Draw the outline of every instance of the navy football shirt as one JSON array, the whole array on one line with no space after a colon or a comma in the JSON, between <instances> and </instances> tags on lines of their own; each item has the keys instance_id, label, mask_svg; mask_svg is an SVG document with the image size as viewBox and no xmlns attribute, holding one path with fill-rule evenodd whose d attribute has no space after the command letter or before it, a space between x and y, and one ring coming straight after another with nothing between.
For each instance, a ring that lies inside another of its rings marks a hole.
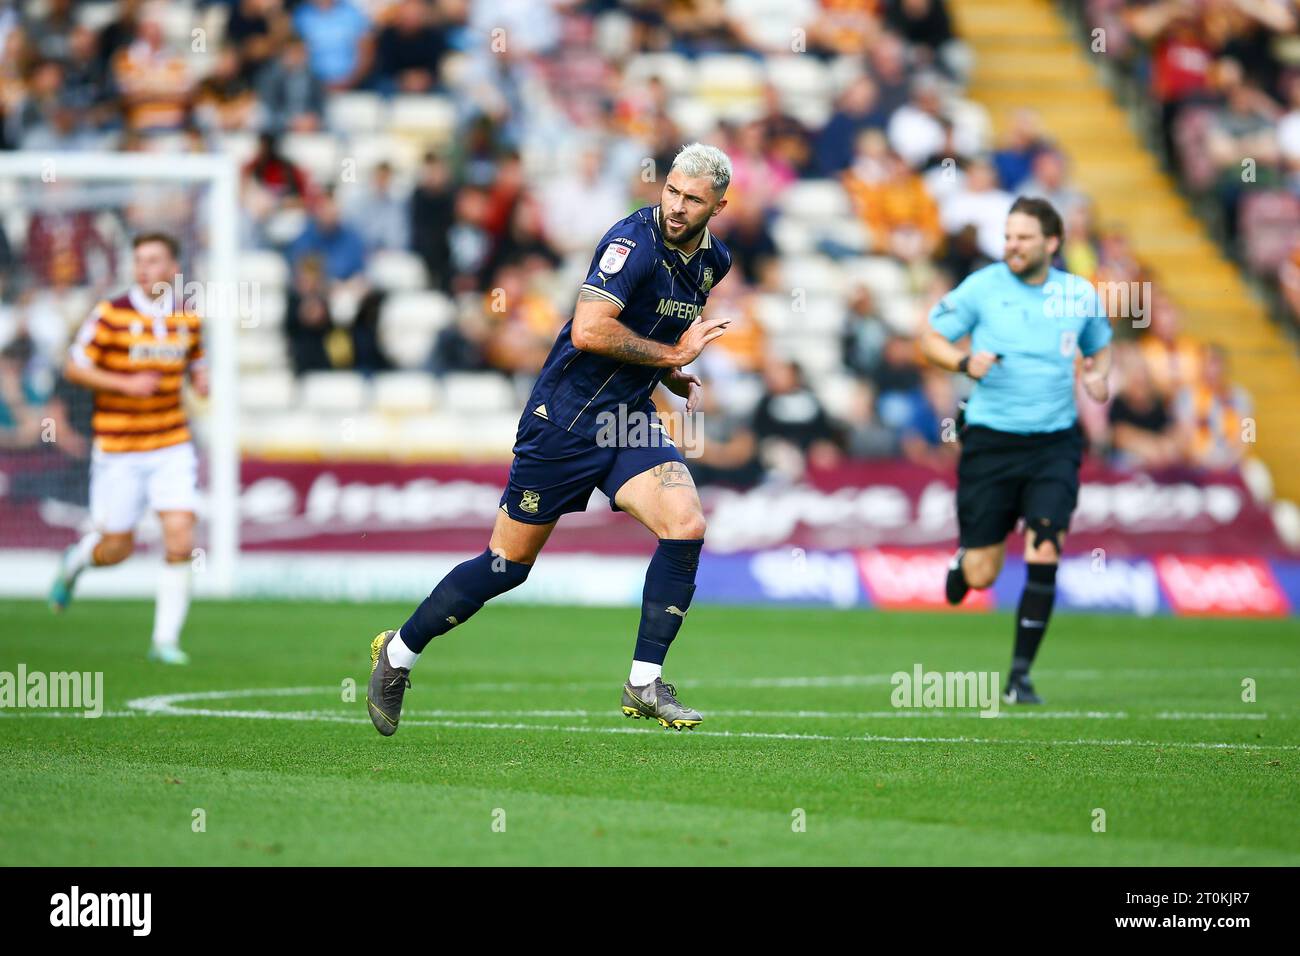
<instances>
[{"instance_id":1,"label":"navy football shirt","mask_svg":"<svg viewBox=\"0 0 1300 956\"><path fill-rule=\"evenodd\" d=\"M641 208L615 225L602 238L581 289L604 298L621 308L618 318L636 334L667 344L674 344L702 311L711 288L725 277L732 264L730 252L705 228L697 249L689 255L665 242L659 222L659 206ZM594 442L607 413L618 414L619 405L628 411L652 411L651 393L669 369L627 363L576 349L571 339L572 318L562 329L542 369L523 414L536 415Z\"/></svg>"}]
</instances>

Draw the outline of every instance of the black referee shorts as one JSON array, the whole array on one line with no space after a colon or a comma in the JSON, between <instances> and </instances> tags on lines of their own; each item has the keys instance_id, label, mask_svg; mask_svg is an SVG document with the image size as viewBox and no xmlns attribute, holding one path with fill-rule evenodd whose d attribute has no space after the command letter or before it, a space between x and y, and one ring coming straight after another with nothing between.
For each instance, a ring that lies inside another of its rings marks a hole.
<instances>
[{"instance_id":1,"label":"black referee shorts","mask_svg":"<svg viewBox=\"0 0 1300 956\"><path fill-rule=\"evenodd\" d=\"M958 467L957 507L961 547L974 548L1002 543L1021 517L1025 518L1027 527L1050 525L1057 530L1066 531L1077 502L1083 446L1083 433L1077 424L1061 431L1029 434L1008 433L976 425L967 426L962 433L962 451Z\"/></svg>"}]
</instances>

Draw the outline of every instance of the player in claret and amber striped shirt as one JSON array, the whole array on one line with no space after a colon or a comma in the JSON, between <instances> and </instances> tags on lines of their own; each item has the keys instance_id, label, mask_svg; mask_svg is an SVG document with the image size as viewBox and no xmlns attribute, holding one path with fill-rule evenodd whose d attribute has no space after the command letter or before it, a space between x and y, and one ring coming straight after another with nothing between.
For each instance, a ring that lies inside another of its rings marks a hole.
<instances>
[{"instance_id":1,"label":"player in claret and amber striped shirt","mask_svg":"<svg viewBox=\"0 0 1300 956\"><path fill-rule=\"evenodd\" d=\"M160 576L150 658L167 663L188 662L178 643L189 604L190 566L197 499L197 460L182 402L182 386L187 373L196 391L206 396L208 388L199 316L182 314L173 301L173 283L180 270L178 241L164 233L149 233L134 239L134 285L121 297L100 303L83 325L71 347L64 377L94 391L94 443L90 487L90 508L94 529L65 552L50 597L51 607L60 611L68 605L77 576L87 567L118 564L132 554L134 529L148 507L158 512L162 527L166 562Z\"/></svg>"}]
</instances>

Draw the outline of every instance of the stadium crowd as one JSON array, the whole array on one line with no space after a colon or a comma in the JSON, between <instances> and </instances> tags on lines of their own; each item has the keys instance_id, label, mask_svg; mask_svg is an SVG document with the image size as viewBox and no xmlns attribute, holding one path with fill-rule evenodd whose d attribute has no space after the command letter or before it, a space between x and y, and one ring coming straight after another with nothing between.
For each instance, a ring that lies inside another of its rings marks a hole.
<instances>
[{"instance_id":1,"label":"stadium crowd","mask_svg":"<svg viewBox=\"0 0 1300 956\"><path fill-rule=\"evenodd\" d=\"M472 373L509 383L499 404L508 413L567 318L596 243L609 224L656 198L675 149L694 138L718 144L734 159L729 208L714 223L737 263L709 306L736 316L729 332L700 359L707 377L703 455L693 463L698 479L746 485L814 463L893 457L950 469L957 453L949 426L967 383L922 365L914 340L932 304L970 272L1000 258L1004 215L1018 193L1048 197L1067 220L1060 265L1097 282L1149 282L1120 225L1096 222L1088 198L1073 187L1065 158L1026 110L995 143L984 110L961 96L970 61L941 0L659 3L641 0L542 3L507 0L231 0L225 3L0 3L0 149L232 152L241 160L241 230L249 274L268 288L266 323L240 332L247 410L290 406L293 382L344 371L360 382L418 373L459 389ZM122 280L120 242L140 214L41 204L0 219L0 444L12 447L39 441L33 426L66 401L53 373L88 301ZM1234 468L1243 456L1240 421L1251 409L1214 345L1189 340L1157 285L1148 329L1118 324L1115 398L1104 408L1079 400L1092 446L1123 469ZM1207 36L1191 30L1178 2L1123 6L1103 1L1088 6L1154 47L1155 82L1171 146L1182 142L1185 106L1210 104L1215 175L1235 168L1236 157L1277 133L1272 170L1296 193L1300 110L1300 81L1286 85L1293 112L1281 117L1282 72L1260 67L1259 26L1282 20L1268 0L1204 3L1256 28ZM1280 266L1300 306L1300 242ZM1200 79L1188 76L1178 44L1205 50ZM1242 200L1222 176L1224 204Z\"/></svg>"},{"instance_id":2,"label":"stadium crowd","mask_svg":"<svg viewBox=\"0 0 1300 956\"><path fill-rule=\"evenodd\" d=\"M1217 208L1224 235L1248 270L1278 292L1291 321L1300 324L1300 54L1296 42L1300 13L1290 0L1082 0L1079 5L1089 26L1106 30L1109 52L1148 91L1157 108L1160 137L1170 165L1191 193Z\"/></svg>"}]
</instances>

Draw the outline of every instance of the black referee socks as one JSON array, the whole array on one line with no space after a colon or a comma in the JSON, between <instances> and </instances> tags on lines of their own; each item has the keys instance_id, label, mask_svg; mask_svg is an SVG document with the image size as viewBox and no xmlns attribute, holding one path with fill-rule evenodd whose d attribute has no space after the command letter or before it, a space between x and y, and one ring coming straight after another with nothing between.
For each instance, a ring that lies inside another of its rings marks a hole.
<instances>
[{"instance_id":1,"label":"black referee socks","mask_svg":"<svg viewBox=\"0 0 1300 956\"><path fill-rule=\"evenodd\" d=\"M1026 582L1017 611L1015 645L1010 677L1014 678L1028 673L1045 633L1054 603L1057 564L1028 564Z\"/></svg>"},{"instance_id":2,"label":"black referee socks","mask_svg":"<svg viewBox=\"0 0 1300 956\"><path fill-rule=\"evenodd\" d=\"M422 602L401 629L402 642L414 653L419 654L431 640L467 620L489 600L523 583L531 569L531 565L513 562L486 550L481 554L456 566Z\"/></svg>"}]
</instances>

